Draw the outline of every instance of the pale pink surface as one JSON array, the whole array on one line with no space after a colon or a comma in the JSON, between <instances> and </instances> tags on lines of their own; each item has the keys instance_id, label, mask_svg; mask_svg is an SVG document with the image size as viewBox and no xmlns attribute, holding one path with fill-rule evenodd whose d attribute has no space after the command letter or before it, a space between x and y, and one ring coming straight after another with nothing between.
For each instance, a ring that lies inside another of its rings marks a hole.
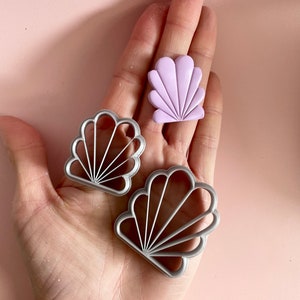
<instances>
[{"instance_id":1,"label":"pale pink surface","mask_svg":"<svg viewBox=\"0 0 300 300\"><path fill-rule=\"evenodd\" d=\"M222 78L225 100L225 110L221 144L216 173L216 187L220 200L221 224L209 239L197 276L193 282L186 299L222 300L227 299L300 299L300 118L300 2L296 0L212 0L205 3L215 7L219 20L219 38L214 69ZM110 0L66 1L32 1L2 0L0 4L1 17L0 22L0 113L18 116L30 122L41 131L49 149L49 159L54 180L58 179L63 173L62 167L69 151L69 144L83 118L94 114L104 93L115 63L141 10L149 0L115 1ZM32 300L30 286L15 239L10 218L10 202L13 196L15 177L4 149L0 147L0 215L0 299L11 300L17 299Z\"/></svg>"}]
</instances>

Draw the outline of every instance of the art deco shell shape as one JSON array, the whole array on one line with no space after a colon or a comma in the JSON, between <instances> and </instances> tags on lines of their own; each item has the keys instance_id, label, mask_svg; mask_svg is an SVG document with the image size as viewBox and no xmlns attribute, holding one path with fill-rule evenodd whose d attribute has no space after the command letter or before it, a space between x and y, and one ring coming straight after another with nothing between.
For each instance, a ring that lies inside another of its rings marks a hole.
<instances>
[{"instance_id":1,"label":"art deco shell shape","mask_svg":"<svg viewBox=\"0 0 300 300\"><path fill-rule=\"evenodd\" d=\"M120 118L114 113L108 110L102 110L93 118L85 120L81 125L80 134L74 141L71 147L72 156L67 162L65 166L65 172L68 177L83 184L86 184L96 188L100 188L109 193L120 196L126 194L131 187L132 177L138 172L140 165L140 157L145 148L145 139L141 136L139 126L134 120L125 118Z\"/></svg>"},{"instance_id":2,"label":"art deco shell shape","mask_svg":"<svg viewBox=\"0 0 300 300\"><path fill-rule=\"evenodd\" d=\"M204 183L196 182L194 176L191 171L183 167L177 166L167 170L160 170L156 171L149 176L144 187L133 194L128 205L128 210L119 216L115 223L115 232L117 236L157 268L165 274L171 277L175 277L181 275L185 270L189 258L199 254L204 248L207 240L207 236L217 225L219 221L219 216L216 209L217 201L217 195L212 187Z\"/></svg>"},{"instance_id":3,"label":"art deco shell shape","mask_svg":"<svg viewBox=\"0 0 300 300\"><path fill-rule=\"evenodd\" d=\"M200 68L194 66L194 61L189 55L183 55L185 56L180 56L174 60L168 57L164 57L158 60L154 69L148 73L148 79L153 88L153 90L149 93L148 98L151 104L157 109L154 113L153 118L155 122L160 123L177 122L187 120L196 120L204 117L204 110L200 104L203 100L205 95L204 89L199 86L202 76L202 72Z\"/></svg>"}]
</instances>

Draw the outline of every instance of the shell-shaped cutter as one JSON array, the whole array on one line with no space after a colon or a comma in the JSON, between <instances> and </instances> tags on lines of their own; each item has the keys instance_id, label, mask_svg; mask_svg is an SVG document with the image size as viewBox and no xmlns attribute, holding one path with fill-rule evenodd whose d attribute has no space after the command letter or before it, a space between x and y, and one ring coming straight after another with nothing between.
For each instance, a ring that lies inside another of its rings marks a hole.
<instances>
[{"instance_id":1,"label":"shell-shaped cutter","mask_svg":"<svg viewBox=\"0 0 300 300\"><path fill-rule=\"evenodd\" d=\"M109 110L102 110L93 117L84 121L81 125L79 136L73 142L71 148L71 156L65 166L65 173L71 179L83 184L91 186L95 188L103 190L114 195L121 196L125 194L130 190L132 183L132 178L138 171L140 167L140 157L144 150L146 144L145 139L141 136L141 132L137 122L129 118L120 118L113 112Z\"/></svg>"},{"instance_id":2,"label":"shell-shaped cutter","mask_svg":"<svg viewBox=\"0 0 300 300\"><path fill-rule=\"evenodd\" d=\"M130 199L128 205L128 210L120 215L116 220L114 228L117 236L134 250L142 256L155 267L169 277L176 277L183 274L187 266L188 260L192 257L202 252L206 244L208 234L215 229L219 222L219 215L216 208L217 204L217 195L213 188L208 184L196 181L192 172L187 168L180 166L175 166L167 170L158 170L153 172L146 181L144 188L137 190Z\"/></svg>"}]
</instances>

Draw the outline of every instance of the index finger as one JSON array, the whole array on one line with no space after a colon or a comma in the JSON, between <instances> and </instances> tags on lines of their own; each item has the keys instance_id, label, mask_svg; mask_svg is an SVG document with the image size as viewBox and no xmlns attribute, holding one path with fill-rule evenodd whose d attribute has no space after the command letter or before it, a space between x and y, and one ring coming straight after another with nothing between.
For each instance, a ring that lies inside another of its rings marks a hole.
<instances>
[{"instance_id":1,"label":"index finger","mask_svg":"<svg viewBox=\"0 0 300 300\"><path fill-rule=\"evenodd\" d=\"M132 118L135 112L139 100L143 92L145 83L147 78L147 73L152 62L155 51L161 35L162 26L168 9L168 5L160 3L161 4L153 4L149 6L139 19L135 26L129 41L117 66L113 76L112 81L102 104L102 108L110 109L115 112L121 117L128 117Z\"/></svg>"}]
</instances>

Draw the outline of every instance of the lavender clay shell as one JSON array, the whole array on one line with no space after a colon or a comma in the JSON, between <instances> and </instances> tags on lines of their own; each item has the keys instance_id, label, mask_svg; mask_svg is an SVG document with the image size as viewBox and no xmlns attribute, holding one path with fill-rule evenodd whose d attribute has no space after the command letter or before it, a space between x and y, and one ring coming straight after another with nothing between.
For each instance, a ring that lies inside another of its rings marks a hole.
<instances>
[{"instance_id":1,"label":"lavender clay shell","mask_svg":"<svg viewBox=\"0 0 300 300\"><path fill-rule=\"evenodd\" d=\"M157 109L154 113L153 118L156 123L166 123L202 119L204 116L204 111L201 103L203 102L205 94L205 90L199 86L202 78L202 72L199 67L195 67L193 59L187 55L180 56L174 60L168 57L164 57L158 60L154 69L148 73L148 79L153 89L148 96L149 102Z\"/></svg>"}]
</instances>

